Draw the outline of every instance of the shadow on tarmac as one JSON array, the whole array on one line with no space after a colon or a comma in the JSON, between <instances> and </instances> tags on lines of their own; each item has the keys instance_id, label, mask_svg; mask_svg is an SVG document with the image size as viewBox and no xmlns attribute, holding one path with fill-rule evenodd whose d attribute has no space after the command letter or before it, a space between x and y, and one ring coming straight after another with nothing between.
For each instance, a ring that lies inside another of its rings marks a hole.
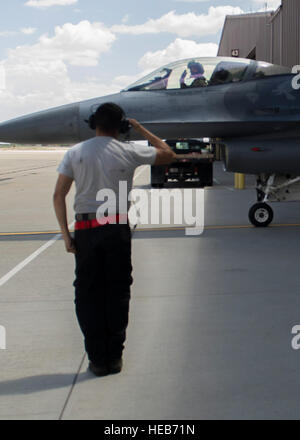
<instances>
[{"instance_id":1,"label":"shadow on tarmac","mask_svg":"<svg viewBox=\"0 0 300 440\"><path fill-rule=\"evenodd\" d=\"M88 380L95 379L99 379L92 374L88 371L80 373L77 377L76 373L70 374L54 374L33 376L17 379L0 382L0 395L8 395L31 394L37 392L60 388L69 387L73 385L76 378L76 383L82 382Z\"/></svg>"}]
</instances>

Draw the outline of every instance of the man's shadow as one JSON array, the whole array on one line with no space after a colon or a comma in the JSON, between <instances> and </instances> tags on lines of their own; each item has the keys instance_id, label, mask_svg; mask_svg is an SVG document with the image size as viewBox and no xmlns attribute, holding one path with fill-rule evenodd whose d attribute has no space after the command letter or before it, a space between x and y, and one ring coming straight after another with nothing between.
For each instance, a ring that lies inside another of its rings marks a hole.
<instances>
[{"instance_id":1,"label":"man's shadow","mask_svg":"<svg viewBox=\"0 0 300 440\"><path fill-rule=\"evenodd\" d=\"M70 374L54 374L33 376L17 379L0 382L0 395L8 395L29 394L37 392L42 391L61 388L68 387L72 386L75 382L78 383L95 378L93 374L88 371L80 373L77 377L76 373Z\"/></svg>"}]
</instances>

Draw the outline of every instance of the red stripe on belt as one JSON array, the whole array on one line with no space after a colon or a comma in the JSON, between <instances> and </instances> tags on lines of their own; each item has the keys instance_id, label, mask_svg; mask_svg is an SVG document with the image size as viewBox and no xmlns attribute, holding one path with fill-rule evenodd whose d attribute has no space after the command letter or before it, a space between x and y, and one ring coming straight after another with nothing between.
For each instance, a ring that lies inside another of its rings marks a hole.
<instances>
[{"instance_id":1,"label":"red stripe on belt","mask_svg":"<svg viewBox=\"0 0 300 440\"><path fill-rule=\"evenodd\" d=\"M104 217L98 220L98 219L87 220L81 221L77 221L75 224L75 230L81 230L94 228L106 225L107 224L116 224L120 223L120 221L124 220L126 224L128 220L128 218L127 214L118 214L113 216Z\"/></svg>"}]
</instances>

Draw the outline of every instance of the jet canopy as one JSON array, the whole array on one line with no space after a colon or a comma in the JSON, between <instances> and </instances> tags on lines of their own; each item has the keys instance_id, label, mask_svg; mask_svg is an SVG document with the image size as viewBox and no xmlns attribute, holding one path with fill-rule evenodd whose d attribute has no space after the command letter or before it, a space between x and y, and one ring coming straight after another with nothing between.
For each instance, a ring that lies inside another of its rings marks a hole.
<instances>
[{"instance_id":1,"label":"jet canopy","mask_svg":"<svg viewBox=\"0 0 300 440\"><path fill-rule=\"evenodd\" d=\"M282 75L291 73L291 70L288 68L263 62L258 62L247 59L238 58L216 57L210 58L197 58L181 60L167 65L151 73L128 87L123 91L144 91L187 88L192 87L204 87L236 82L253 79L263 78L267 76Z\"/></svg>"}]
</instances>

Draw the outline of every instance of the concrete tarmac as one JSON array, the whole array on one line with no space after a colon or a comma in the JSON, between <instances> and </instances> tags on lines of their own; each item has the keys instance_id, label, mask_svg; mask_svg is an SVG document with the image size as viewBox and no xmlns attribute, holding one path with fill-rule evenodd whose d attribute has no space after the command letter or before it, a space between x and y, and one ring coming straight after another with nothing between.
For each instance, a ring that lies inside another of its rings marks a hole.
<instances>
[{"instance_id":1,"label":"concrete tarmac","mask_svg":"<svg viewBox=\"0 0 300 440\"><path fill-rule=\"evenodd\" d=\"M247 178L247 188L242 191L233 189L233 175L223 173L221 164L215 163L215 187L205 189L205 232L200 236L186 237L183 228L176 229L141 227L134 232L133 251L134 280L123 369L120 374L97 378L87 371L88 362L84 353L82 336L75 317L73 300L74 256L65 253L63 242L56 234L58 229L52 207L52 196L57 167L64 151L24 152L0 150L0 245L1 249L0 282L0 325L6 327L6 350L0 350L0 419L106 419L110 420L159 419L179 420L224 419L296 419L300 417L300 398L298 373L300 366L300 351L292 349L292 326L300 324L300 305L298 267L300 220L300 203L273 204L275 212L274 225L266 229L255 229L248 222L248 209L255 200L252 177ZM136 172L135 186L149 189L149 167L142 167ZM69 222L73 222L72 193L68 199Z\"/></svg>"}]
</instances>

